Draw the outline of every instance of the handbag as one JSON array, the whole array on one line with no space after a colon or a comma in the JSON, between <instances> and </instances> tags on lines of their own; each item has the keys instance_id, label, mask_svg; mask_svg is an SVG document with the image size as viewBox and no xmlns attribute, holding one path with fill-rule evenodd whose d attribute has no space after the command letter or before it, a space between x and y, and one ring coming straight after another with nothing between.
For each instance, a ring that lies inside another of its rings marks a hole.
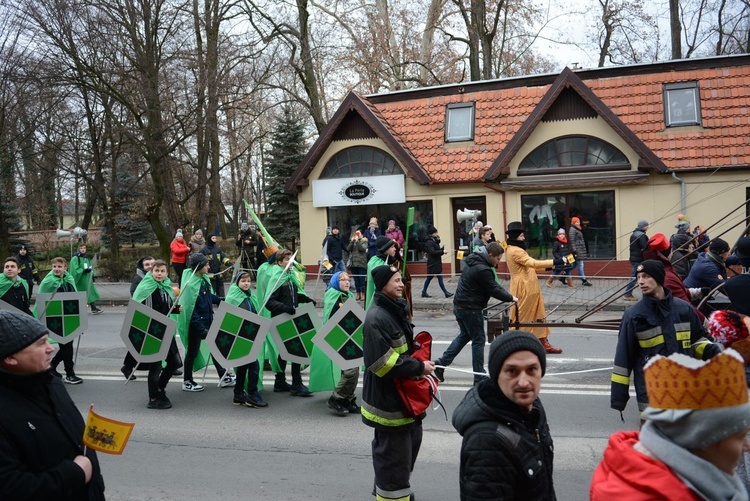
<instances>
[{"instance_id":1,"label":"handbag","mask_svg":"<svg viewBox=\"0 0 750 501\"><path fill-rule=\"evenodd\" d=\"M427 410L434 399L443 409L447 419L447 412L437 396L439 381L435 375L430 375L407 378L394 378L395 385L405 409L406 414L412 417L418 417ZM411 357L424 362L425 361L431 360L431 349L432 337L427 331L423 331L415 336L413 345L415 349Z\"/></svg>"}]
</instances>

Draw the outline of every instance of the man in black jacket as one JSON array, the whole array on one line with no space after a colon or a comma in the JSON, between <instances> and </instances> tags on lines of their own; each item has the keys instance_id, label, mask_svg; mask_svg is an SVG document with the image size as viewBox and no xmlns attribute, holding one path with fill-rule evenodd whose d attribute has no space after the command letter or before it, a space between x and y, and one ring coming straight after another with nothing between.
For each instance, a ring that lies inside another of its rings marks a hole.
<instances>
[{"instance_id":1,"label":"man in black jacket","mask_svg":"<svg viewBox=\"0 0 750 501\"><path fill-rule=\"evenodd\" d=\"M18 261L20 271L19 274L22 278L26 280L28 284L29 293L29 297L32 297L33 291L34 281L38 286L41 282L41 278L33 260L28 250L25 245L21 244L18 248L18 252L16 258Z\"/></svg>"},{"instance_id":2,"label":"man in black jacket","mask_svg":"<svg viewBox=\"0 0 750 501\"><path fill-rule=\"evenodd\" d=\"M510 331L493 340L489 355L489 378L471 388L454 412L452 424L463 438L460 461L460 497L461 501L486 500L550 501L556 499L553 483L553 443L542 404L538 397L546 366L545 349L533 334L523 331Z\"/></svg>"},{"instance_id":3,"label":"man in black jacket","mask_svg":"<svg viewBox=\"0 0 750 501\"><path fill-rule=\"evenodd\" d=\"M8 411L0 412L0 499L19 501L49 499L64 501L104 501L104 484L96 454L91 448L85 452L82 441L85 425L80 413L65 390L59 378L51 377L50 360L54 349L47 341L46 327L31 316L16 312L0 311L0 406Z\"/></svg>"},{"instance_id":4,"label":"man in black jacket","mask_svg":"<svg viewBox=\"0 0 750 501\"><path fill-rule=\"evenodd\" d=\"M218 245L216 235L212 235L200 252L208 258L209 267L210 281L216 295L223 297L225 296L224 285L224 278L221 272L221 266L224 265L228 267L233 264Z\"/></svg>"},{"instance_id":5,"label":"man in black jacket","mask_svg":"<svg viewBox=\"0 0 750 501\"><path fill-rule=\"evenodd\" d=\"M487 305L491 296L505 303L518 300L499 285L493 270L499 262L504 250L498 242L491 242L485 247L479 247L465 259L464 266L455 295L453 311L459 326L459 333L440 358L435 361L436 366L435 375L444 382L444 367L449 366L468 342L472 341L472 358L475 384L485 378L484 363L484 352L486 341L486 336L482 311Z\"/></svg>"},{"instance_id":6,"label":"man in black jacket","mask_svg":"<svg viewBox=\"0 0 750 501\"><path fill-rule=\"evenodd\" d=\"M636 285L636 280L637 268L644 259L642 255L643 251L648 250L648 237L646 233L649 227L648 221L644 220L639 220L636 228L631 235L629 249L630 250L629 259L632 268L631 273L631 279L626 288L624 299L628 301L634 301L638 300L634 297L632 292Z\"/></svg>"},{"instance_id":7,"label":"man in black jacket","mask_svg":"<svg viewBox=\"0 0 750 501\"><path fill-rule=\"evenodd\" d=\"M402 298L404 286L399 268L383 265L372 269L372 279L376 288L372 306L368 309L364 327L364 365L362 419L365 424L374 428L374 438L372 442L372 456L375 475L375 495L377 501L414 499L410 486L410 477L421 446L423 412L419 417L407 414L396 387L395 378L415 378L431 374L434 370L434 363L430 361L423 362L412 357L413 350L413 328L408 315L408 303Z\"/></svg>"},{"instance_id":8,"label":"man in black jacket","mask_svg":"<svg viewBox=\"0 0 750 501\"><path fill-rule=\"evenodd\" d=\"M343 272L347 270L343 258L343 242L340 234L340 230L338 226L332 226L330 234L326 236L322 243L322 246L326 247L326 253L330 262L334 267L332 272Z\"/></svg>"}]
</instances>

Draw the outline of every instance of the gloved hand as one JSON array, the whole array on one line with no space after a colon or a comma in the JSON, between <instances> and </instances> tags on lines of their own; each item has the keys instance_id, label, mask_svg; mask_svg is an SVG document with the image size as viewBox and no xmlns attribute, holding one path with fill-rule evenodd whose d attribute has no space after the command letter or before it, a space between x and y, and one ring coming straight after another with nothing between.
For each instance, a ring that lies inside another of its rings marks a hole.
<instances>
[{"instance_id":1,"label":"gloved hand","mask_svg":"<svg viewBox=\"0 0 750 501\"><path fill-rule=\"evenodd\" d=\"M182 313L182 306L178 304L179 305L175 305L172 311L173 314L178 314Z\"/></svg>"},{"instance_id":2,"label":"gloved hand","mask_svg":"<svg viewBox=\"0 0 750 501\"><path fill-rule=\"evenodd\" d=\"M700 290L703 298L707 297L710 293L712 289L711 287L701 287Z\"/></svg>"},{"instance_id":3,"label":"gloved hand","mask_svg":"<svg viewBox=\"0 0 750 501\"><path fill-rule=\"evenodd\" d=\"M87 274L92 272L93 270L90 266L89 268L85 268L83 271L83 273Z\"/></svg>"},{"instance_id":4,"label":"gloved hand","mask_svg":"<svg viewBox=\"0 0 750 501\"><path fill-rule=\"evenodd\" d=\"M317 306L317 304L315 300L311 298L310 301L313 305L313 306Z\"/></svg>"},{"instance_id":5,"label":"gloved hand","mask_svg":"<svg viewBox=\"0 0 750 501\"><path fill-rule=\"evenodd\" d=\"M287 306L285 306L283 311L288 314L293 315L296 313L296 309L293 306L289 305Z\"/></svg>"}]
</instances>

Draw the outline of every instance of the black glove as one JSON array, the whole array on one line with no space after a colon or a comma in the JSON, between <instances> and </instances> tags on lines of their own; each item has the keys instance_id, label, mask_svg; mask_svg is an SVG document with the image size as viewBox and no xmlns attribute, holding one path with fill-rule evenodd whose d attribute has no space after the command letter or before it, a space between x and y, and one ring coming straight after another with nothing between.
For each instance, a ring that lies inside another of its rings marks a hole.
<instances>
[{"instance_id":1,"label":"black glove","mask_svg":"<svg viewBox=\"0 0 750 501\"><path fill-rule=\"evenodd\" d=\"M90 273L92 272L92 268L88 268L84 269L83 273Z\"/></svg>"},{"instance_id":2,"label":"black glove","mask_svg":"<svg viewBox=\"0 0 750 501\"><path fill-rule=\"evenodd\" d=\"M317 304L315 300L311 298L310 301L313 305L313 306L317 306Z\"/></svg>"},{"instance_id":3,"label":"black glove","mask_svg":"<svg viewBox=\"0 0 750 501\"><path fill-rule=\"evenodd\" d=\"M182 306L180 305L175 305L172 311L173 314L180 314L182 311Z\"/></svg>"},{"instance_id":4,"label":"black glove","mask_svg":"<svg viewBox=\"0 0 750 501\"><path fill-rule=\"evenodd\" d=\"M701 287L700 290L703 298L704 298L708 297L712 289L711 287Z\"/></svg>"},{"instance_id":5,"label":"black glove","mask_svg":"<svg viewBox=\"0 0 750 501\"><path fill-rule=\"evenodd\" d=\"M285 306L283 310L286 314L287 313L291 315L294 315L296 312L295 308L292 306Z\"/></svg>"}]
</instances>

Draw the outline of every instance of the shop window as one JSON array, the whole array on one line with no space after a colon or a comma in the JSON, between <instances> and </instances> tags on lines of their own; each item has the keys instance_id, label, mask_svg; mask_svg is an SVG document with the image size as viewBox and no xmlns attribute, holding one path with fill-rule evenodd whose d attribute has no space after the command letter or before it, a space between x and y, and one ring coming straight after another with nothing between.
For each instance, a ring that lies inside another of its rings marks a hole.
<instances>
[{"instance_id":1,"label":"shop window","mask_svg":"<svg viewBox=\"0 0 750 501\"><path fill-rule=\"evenodd\" d=\"M682 82L684 83L668 84L664 86L664 105L665 123L667 127L695 125L701 125L700 99L698 82Z\"/></svg>"},{"instance_id":2,"label":"shop window","mask_svg":"<svg viewBox=\"0 0 750 501\"><path fill-rule=\"evenodd\" d=\"M461 103L459 104L449 104L446 109L446 115L445 138L446 142L469 141L474 140L474 113L475 107L474 103Z\"/></svg>"},{"instance_id":3,"label":"shop window","mask_svg":"<svg viewBox=\"0 0 750 501\"><path fill-rule=\"evenodd\" d=\"M521 195L523 223L526 230L527 251L534 257L544 259L552 259L552 244L560 227L569 232L571 217L578 217L582 220L584 238L588 249L589 259L610 259L615 257L616 236L613 191L603 191L599 192L569 193L554 193L539 195Z\"/></svg>"},{"instance_id":4,"label":"shop window","mask_svg":"<svg viewBox=\"0 0 750 501\"><path fill-rule=\"evenodd\" d=\"M378 217L380 233L384 235L387 229L389 220L393 220L406 239L406 216L408 207L415 207L414 223L411 228L407 253L407 262L414 262L426 261L426 250L425 243L428 236L427 231L427 226L433 223L433 208L432 201L411 201L400 204L384 204L363 206L328 207L328 220L329 226L339 226L342 237L348 242L356 230L364 231L367 227L371 216ZM450 233L450 228L438 229L445 234ZM324 239L326 235L321 235L320 242Z\"/></svg>"},{"instance_id":5,"label":"shop window","mask_svg":"<svg viewBox=\"0 0 750 501\"><path fill-rule=\"evenodd\" d=\"M630 165L626 156L619 149L608 143L592 136L568 136L553 139L538 147L522 160L519 166L518 175L530 175L595 171L630 170Z\"/></svg>"},{"instance_id":6,"label":"shop window","mask_svg":"<svg viewBox=\"0 0 750 501\"><path fill-rule=\"evenodd\" d=\"M336 153L325 166L319 178L321 179L342 178L399 174L404 173L393 157L384 151L377 148L366 146L355 146Z\"/></svg>"}]
</instances>

